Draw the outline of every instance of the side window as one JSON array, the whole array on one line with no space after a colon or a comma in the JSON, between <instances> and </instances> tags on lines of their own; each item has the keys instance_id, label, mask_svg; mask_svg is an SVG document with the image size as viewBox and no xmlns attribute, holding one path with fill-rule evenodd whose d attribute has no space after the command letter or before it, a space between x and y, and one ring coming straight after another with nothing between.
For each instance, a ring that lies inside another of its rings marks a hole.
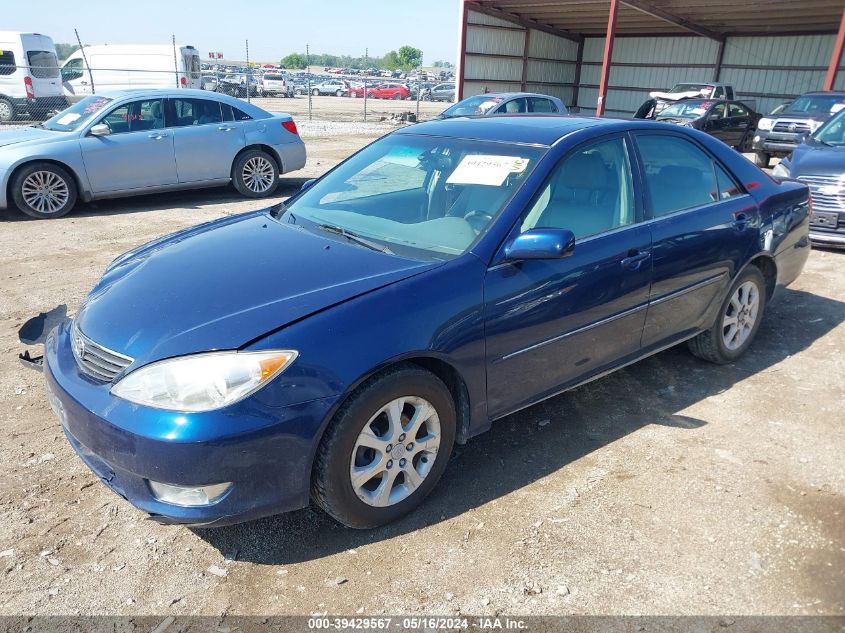
<instances>
[{"instance_id":1,"label":"side window","mask_svg":"<svg viewBox=\"0 0 845 633\"><path fill-rule=\"evenodd\" d=\"M712 110L710 114L710 118L715 119L721 119L725 117L726 108L724 103L720 103L715 106Z\"/></svg>"},{"instance_id":2,"label":"side window","mask_svg":"<svg viewBox=\"0 0 845 633\"><path fill-rule=\"evenodd\" d=\"M735 182L733 178L718 164L714 162L714 165L720 200L724 200L742 195L742 191Z\"/></svg>"},{"instance_id":3,"label":"side window","mask_svg":"<svg viewBox=\"0 0 845 633\"><path fill-rule=\"evenodd\" d=\"M554 113L558 111L553 102L547 99L535 97L528 97L528 108L529 112L540 113Z\"/></svg>"},{"instance_id":4,"label":"side window","mask_svg":"<svg viewBox=\"0 0 845 633\"><path fill-rule=\"evenodd\" d=\"M714 202L717 198L713 162L708 155L691 142L674 136L651 134L638 134L636 138L644 168L646 185L650 198L653 217L658 217L682 210Z\"/></svg>"},{"instance_id":5,"label":"side window","mask_svg":"<svg viewBox=\"0 0 845 633\"><path fill-rule=\"evenodd\" d=\"M234 121L233 109L230 105L225 103L221 103L222 117L225 122Z\"/></svg>"},{"instance_id":6,"label":"side window","mask_svg":"<svg viewBox=\"0 0 845 633\"><path fill-rule=\"evenodd\" d=\"M13 52L6 50L7 51L0 50L0 76L11 75L16 71L15 57Z\"/></svg>"},{"instance_id":7,"label":"side window","mask_svg":"<svg viewBox=\"0 0 845 633\"><path fill-rule=\"evenodd\" d=\"M724 98L724 91L723 87L720 86L715 89L713 96L715 98Z\"/></svg>"},{"instance_id":8,"label":"side window","mask_svg":"<svg viewBox=\"0 0 845 633\"><path fill-rule=\"evenodd\" d=\"M83 60L78 58L69 61L61 68L62 81L68 81L82 77L83 73Z\"/></svg>"},{"instance_id":9,"label":"side window","mask_svg":"<svg viewBox=\"0 0 845 633\"><path fill-rule=\"evenodd\" d=\"M196 125L203 125L222 122L222 116L219 102L205 99L181 99L177 98L172 100L173 121L168 123L174 127L180 127Z\"/></svg>"},{"instance_id":10,"label":"side window","mask_svg":"<svg viewBox=\"0 0 845 633\"><path fill-rule=\"evenodd\" d=\"M232 106L233 116L234 116L234 120L239 121L251 120L252 117L236 107Z\"/></svg>"},{"instance_id":11,"label":"side window","mask_svg":"<svg viewBox=\"0 0 845 633\"><path fill-rule=\"evenodd\" d=\"M578 239L597 234L622 226L632 224L635 220L631 169L625 139L617 138L586 146L567 156L555 169L522 223L521 232L538 227L562 228L571 230Z\"/></svg>"},{"instance_id":12,"label":"side window","mask_svg":"<svg viewBox=\"0 0 845 633\"><path fill-rule=\"evenodd\" d=\"M506 102L506 103L497 110L497 113L515 114L520 113L526 113L526 98L517 98Z\"/></svg>"},{"instance_id":13,"label":"side window","mask_svg":"<svg viewBox=\"0 0 845 633\"><path fill-rule=\"evenodd\" d=\"M118 107L106 114L98 123L104 123L108 125L112 134L159 129L164 127L163 109L161 99L133 101Z\"/></svg>"},{"instance_id":14,"label":"side window","mask_svg":"<svg viewBox=\"0 0 845 633\"><path fill-rule=\"evenodd\" d=\"M731 103L728 107L728 117L744 117L749 115L748 111L741 105Z\"/></svg>"}]
</instances>

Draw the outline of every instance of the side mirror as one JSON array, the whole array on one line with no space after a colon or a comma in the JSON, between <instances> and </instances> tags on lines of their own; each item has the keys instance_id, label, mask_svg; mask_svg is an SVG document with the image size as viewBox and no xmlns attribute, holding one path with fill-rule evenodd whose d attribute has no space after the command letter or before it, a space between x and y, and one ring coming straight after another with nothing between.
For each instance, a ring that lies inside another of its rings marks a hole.
<instances>
[{"instance_id":1,"label":"side mirror","mask_svg":"<svg viewBox=\"0 0 845 633\"><path fill-rule=\"evenodd\" d=\"M98 137L111 135L111 129L107 124L101 123L91 127L88 135Z\"/></svg>"},{"instance_id":2,"label":"side mirror","mask_svg":"<svg viewBox=\"0 0 845 633\"><path fill-rule=\"evenodd\" d=\"M317 179L310 179L308 180L307 180L302 184L300 188L300 192L302 192L309 188L315 183Z\"/></svg>"},{"instance_id":3,"label":"side mirror","mask_svg":"<svg viewBox=\"0 0 845 633\"><path fill-rule=\"evenodd\" d=\"M566 229L546 228L536 228L521 234L505 246L504 252L506 260L561 259L570 256L575 249L575 237L572 231Z\"/></svg>"}]
</instances>

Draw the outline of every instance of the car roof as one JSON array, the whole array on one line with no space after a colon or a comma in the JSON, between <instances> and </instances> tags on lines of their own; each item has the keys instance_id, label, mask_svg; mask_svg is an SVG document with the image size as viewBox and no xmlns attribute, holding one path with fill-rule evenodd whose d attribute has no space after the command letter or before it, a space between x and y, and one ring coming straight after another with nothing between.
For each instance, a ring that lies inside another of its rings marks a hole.
<instances>
[{"instance_id":1,"label":"car roof","mask_svg":"<svg viewBox=\"0 0 845 633\"><path fill-rule=\"evenodd\" d=\"M525 92L492 92L488 93L484 93L476 95L471 95L474 97L485 97L489 98L498 97L504 98L525 97L538 97L555 99L559 98L552 95L539 93Z\"/></svg>"},{"instance_id":2,"label":"car roof","mask_svg":"<svg viewBox=\"0 0 845 633\"><path fill-rule=\"evenodd\" d=\"M845 97L845 91L813 91L809 92L803 93L799 96L838 96Z\"/></svg>"},{"instance_id":3,"label":"car roof","mask_svg":"<svg viewBox=\"0 0 845 633\"><path fill-rule=\"evenodd\" d=\"M614 128L625 129L624 124L631 125L630 121L608 118L586 117L556 114L540 115L519 115L510 115L457 117L420 123L398 130L398 134L438 136L550 146L563 137L573 132L588 128L607 127L609 133Z\"/></svg>"}]
</instances>

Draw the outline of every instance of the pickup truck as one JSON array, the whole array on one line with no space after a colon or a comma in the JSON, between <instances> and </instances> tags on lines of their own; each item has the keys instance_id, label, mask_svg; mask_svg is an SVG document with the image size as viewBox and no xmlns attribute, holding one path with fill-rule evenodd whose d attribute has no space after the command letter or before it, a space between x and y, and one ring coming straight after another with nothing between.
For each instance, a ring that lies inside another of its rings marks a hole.
<instances>
[{"instance_id":1,"label":"pickup truck","mask_svg":"<svg viewBox=\"0 0 845 633\"><path fill-rule=\"evenodd\" d=\"M677 84L668 92L654 91L649 94L649 99L641 105L633 117L640 118L653 119L664 109L676 101L692 98L698 98L719 99L732 101L736 100L734 86L716 82L686 82ZM752 110L756 112L756 100L739 100Z\"/></svg>"}]
</instances>

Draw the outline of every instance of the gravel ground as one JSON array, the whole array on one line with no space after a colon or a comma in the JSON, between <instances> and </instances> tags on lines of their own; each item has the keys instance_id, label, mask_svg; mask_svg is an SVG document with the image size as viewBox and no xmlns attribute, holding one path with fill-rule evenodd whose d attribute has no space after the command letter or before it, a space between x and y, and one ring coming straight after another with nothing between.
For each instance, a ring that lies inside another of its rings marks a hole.
<instances>
[{"instance_id":1,"label":"gravel ground","mask_svg":"<svg viewBox=\"0 0 845 633\"><path fill-rule=\"evenodd\" d=\"M41 376L17 364L18 329L29 317L64 303L71 315L110 260L120 253L152 238L200 222L265 206L221 189L100 202L55 221L28 221L9 211L0 215L0 614L218 615L343 613L608 614L845 614L845 433L845 361L845 253L814 250L803 275L771 305L751 352L733 366L718 367L699 362L679 347L495 423L491 431L457 450L439 487L419 511L392 526L365 532L345 530L313 508L230 528L200 530L156 525L101 484L72 452L46 403ZM380 128L302 122L310 153L308 167L284 180L283 197L385 130Z\"/></svg>"}]
</instances>

